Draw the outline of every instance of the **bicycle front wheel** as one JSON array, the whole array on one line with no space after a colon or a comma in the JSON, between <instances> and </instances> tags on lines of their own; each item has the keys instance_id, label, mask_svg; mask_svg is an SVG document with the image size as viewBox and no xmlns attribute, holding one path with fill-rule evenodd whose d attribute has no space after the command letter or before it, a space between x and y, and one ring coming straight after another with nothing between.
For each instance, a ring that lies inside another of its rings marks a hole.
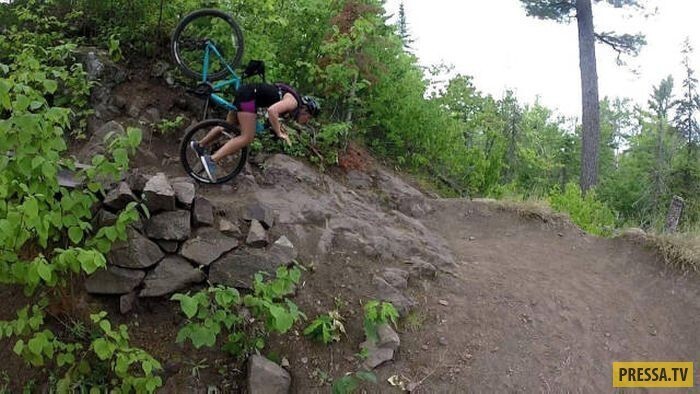
<instances>
[{"instance_id":1,"label":"bicycle front wheel","mask_svg":"<svg viewBox=\"0 0 700 394\"><path fill-rule=\"evenodd\" d=\"M244 52L243 35L238 25L230 15L222 11L213 9L202 9L189 14L178 23L171 40L171 52L175 62L185 75L199 80L203 80L205 54L208 42L212 43L220 53L221 57L210 51L209 58L209 65L207 69L207 80L214 80L222 79L228 71L226 67L227 65L234 69L239 65Z\"/></svg>"},{"instance_id":2,"label":"bicycle front wheel","mask_svg":"<svg viewBox=\"0 0 700 394\"><path fill-rule=\"evenodd\" d=\"M241 134L238 128L220 119L208 119L191 126L185 133L180 149L180 158L185 171L194 179L202 183L219 184L226 182L234 178L243 168L247 160L248 152L248 146L239 151L222 159L217 164L215 181L211 181L204 169L199 155L191 146L191 142L195 141L199 143L205 154L212 154L222 147L229 141ZM222 131L216 132L216 127L222 127Z\"/></svg>"}]
</instances>

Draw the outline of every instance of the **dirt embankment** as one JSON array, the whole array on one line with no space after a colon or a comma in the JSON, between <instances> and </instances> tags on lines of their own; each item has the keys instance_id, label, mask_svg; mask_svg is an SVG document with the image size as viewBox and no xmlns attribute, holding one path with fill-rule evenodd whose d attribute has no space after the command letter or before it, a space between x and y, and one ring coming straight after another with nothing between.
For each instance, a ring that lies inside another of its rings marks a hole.
<instances>
[{"instance_id":1,"label":"dirt embankment","mask_svg":"<svg viewBox=\"0 0 700 394\"><path fill-rule=\"evenodd\" d=\"M406 307L398 328L401 344L393 359L377 368L378 385L364 386L368 392L400 392L386 381L392 376L420 392L611 392L611 361L694 361L700 351L700 340L696 334L700 321L700 293L697 279L666 270L652 251L630 241L602 239L586 235L565 222L523 218L487 202L436 199L427 196L399 176L379 166L369 166L362 171L319 173L310 164L282 155L258 157L230 185L198 187L198 192L214 204L217 216L238 223L245 234L247 224L240 219L247 203L260 201L274 209L277 218L268 238L288 237L299 251L299 258L308 268L294 300L310 318L337 308L344 317L348 334L330 347L315 343L301 336L302 324L285 337L269 337L264 354L276 360L288 359L294 393L329 392L329 382L359 368L358 346L363 340L361 303L374 298L393 298ZM109 311L116 321L128 324L133 342L166 363L164 392L205 392L210 384L225 392L240 392L245 385L245 366L216 349L199 351L175 345L176 332L185 320L168 298L141 301L129 315L118 316L118 300L80 294L81 305ZM139 116L150 112L146 104L156 102L158 115L170 119L182 112L188 102L150 100L148 94L166 97L175 94L160 83L137 81L116 86L115 94L123 96L105 111L112 114L94 122L116 121L146 127L146 140L135 162L146 173L164 172L173 177L184 175L177 161L177 133L160 137ZM20 377L9 386L17 390L32 376L40 382L44 375L29 372L12 353L12 343L3 340L0 352L8 376ZM378 280L390 266L410 273L407 288L387 292ZM18 305L0 307L0 319L11 319ZM16 297L17 289L1 289L3 297Z\"/></svg>"}]
</instances>

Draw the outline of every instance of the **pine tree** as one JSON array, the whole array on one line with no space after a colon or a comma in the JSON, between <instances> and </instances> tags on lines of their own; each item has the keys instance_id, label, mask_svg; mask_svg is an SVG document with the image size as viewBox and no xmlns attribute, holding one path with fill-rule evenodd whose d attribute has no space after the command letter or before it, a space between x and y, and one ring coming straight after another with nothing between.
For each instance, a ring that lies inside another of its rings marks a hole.
<instances>
[{"instance_id":1,"label":"pine tree","mask_svg":"<svg viewBox=\"0 0 700 394\"><path fill-rule=\"evenodd\" d=\"M580 67L582 92L582 115L583 129L580 186L584 192L597 184L598 176L598 164L600 132L600 112L595 47L596 40L608 45L618 53L618 62L622 54L636 55L645 41L642 35L617 34L613 32L594 32L592 2L598 3L603 0L521 0L529 16L566 23L575 18L578 26ZM604 0L617 8L625 7L642 8L638 0Z\"/></svg>"},{"instance_id":2,"label":"pine tree","mask_svg":"<svg viewBox=\"0 0 700 394\"><path fill-rule=\"evenodd\" d=\"M404 48L408 50L412 49L411 45L414 41L410 36L408 29L404 4L403 0L399 6L399 22L398 20L399 35L403 43Z\"/></svg>"},{"instance_id":3,"label":"pine tree","mask_svg":"<svg viewBox=\"0 0 700 394\"><path fill-rule=\"evenodd\" d=\"M682 85L683 93L682 98L676 102L677 107L676 114L674 118L674 125L684 139L686 144L686 148L685 159L679 172L682 179L680 183L685 194L694 194L693 190L698 190L697 180L700 175L700 170L698 167L698 161L697 152L700 141L700 129L696 117L696 113L700 108L700 97L697 91L698 80L695 76L695 72L690 65L690 59L693 49L689 39L686 39L683 45L681 53L683 54L682 64L685 70L685 75Z\"/></svg>"}]
</instances>

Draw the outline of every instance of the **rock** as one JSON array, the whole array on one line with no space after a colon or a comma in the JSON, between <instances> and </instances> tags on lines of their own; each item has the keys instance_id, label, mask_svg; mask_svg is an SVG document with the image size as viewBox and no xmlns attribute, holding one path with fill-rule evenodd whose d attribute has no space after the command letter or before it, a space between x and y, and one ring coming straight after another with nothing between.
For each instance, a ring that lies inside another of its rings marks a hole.
<instances>
[{"instance_id":1,"label":"rock","mask_svg":"<svg viewBox=\"0 0 700 394\"><path fill-rule=\"evenodd\" d=\"M248 205L244 214L243 217L245 220L250 221L255 220L259 222L267 229L271 227L274 223L274 213L272 209L267 205L261 202L257 201L253 203Z\"/></svg>"},{"instance_id":2,"label":"rock","mask_svg":"<svg viewBox=\"0 0 700 394\"><path fill-rule=\"evenodd\" d=\"M158 123L161 119L160 111L156 108L155 107L151 107L146 110L144 114L144 117L146 121L152 124L154 124Z\"/></svg>"},{"instance_id":3,"label":"rock","mask_svg":"<svg viewBox=\"0 0 700 394\"><path fill-rule=\"evenodd\" d=\"M441 346L448 346L448 342L446 338L444 337L439 337L438 341Z\"/></svg>"},{"instance_id":4,"label":"rock","mask_svg":"<svg viewBox=\"0 0 700 394\"><path fill-rule=\"evenodd\" d=\"M195 197L195 187L193 183L187 182L178 182L172 181L172 187L175 193L177 201L180 205L189 209L192 205L194 201Z\"/></svg>"},{"instance_id":5,"label":"rock","mask_svg":"<svg viewBox=\"0 0 700 394\"><path fill-rule=\"evenodd\" d=\"M132 192L129 186L126 182L120 182L117 187L113 189L108 193L103 202L103 205L107 208L113 211L120 211L124 209L129 203L137 200L135 195Z\"/></svg>"},{"instance_id":6,"label":"rock","mask_svg":"<svg viewBox=\"0 0 700 394\"><path fill-rule=\"evenodd\" d=\"M247 373L248 377L247 390L248 394L286 394L290 391L291 378L288 372L273 362L260 355L251 355L248 360Z\"/></svg>"},{"instance_id":7,"label":"rock","mask_svg":"<svg viewBox=\"0 0 700 394\"><path fill-rule=\"evenodd\" d=\"M400 339L398 335L392 327L388 324L382 324L377 327L377 330L379 339L375 347L384 348L388 348L394 351L398 350L400 343Z\"/></svg>"},{"instance_id":8,"label":"rock","mask_svg":"<svg viewBox=\"0 0 700 394\"><path fill-rule=\"evenodd\" d=\"M176 204L175 193L166 176L163 172L158 174L150 178L144 186L144 201L150 213L153 214L159 211L174 211L176 208Z\"/></svg>"},{"instance_id":9,"label":"rock","mask_svg":"<svg viewBox=\"0 0 700 394\"><path fill-rule=\"evenodd\" d=\"M153 297L162 296L185 288L192 284L202 282L205 278L205 274L201 271L193 266L183 258L178 256L168 256L162 260L160 264L152 271L147 275L144 281L144 288L139 295L141 297Z\"/></svg>"},{"instance_id":10,"label":"rock","mask_svg":"<svg viewBox=\"0 0 700 394\"><path fill-rule=\"evenodd\" d=\"M253 247L258 248L264 247L268 244L266 232L261 223L256 220L252 220L250 228L248 235L246 239L246 244Z\"/></svg>"},{"instance_id":11,"label":"rock","mask_svg":"<svg viewBox=\"0 0 700 394\"><path fill-rule=\"evenodd\" d=\"M272 246L268 251L271 257L276 259L283 265L288 265L292 263L297 257L297 252L293 245L286 236L281 236L278 240L274 242Z\"/></svg>"},{"instance_id":12,"label":"rock","mask_svg":"<svg viewBox=\"0 0 700 394\"><path fill-rule=\"evenodd\" d=\"M425 198L421 196L410 196L408 197L403 197L399 198L397 206L398 210L403 213L410 216L418 218L423 216L427 213L433 212L433 209Z\"/></svg>"},{"instance_id":13,"label":"rock","mask_svg":"<svg viewBox=\"0 0 700 394\"><path fill-rule=\"evenodd\" d=\"M355 170L352 170L347 173L348 185L356 189L367 189L371 188L373 182L371 177L367 174L363 172Z\"/></svg>"},{"instance_id":14,"label":"rock","mask_svg":"<svg viewBox=\"0 0 700 394\"><path fill-rule=\"evenodd\" d=\"M131 189L135 194L140 194L144 191L146 184L153 176L151 175L145 174L138 169L136 169L129 173L125 180Z\"/></svg>"},{"instance_id":15,"label":"rock","mask_svg":"<svg viewBox=\"0 0 700 394\"><path fill-rule=\"evenodd\" d=\"M192 218L194 226L212 226L214 222L213 213L213 208L210 202L205 198L201 197L197 197L194 201L194 206L192 214Z\"/></svg>"},{"instance_id":16,"label":"rock","mask_svg":"<svg viewBox=\"0 0 700 394\"><path fill-rule=\"evenodd\" d=\"M443 306L449 306L449 302L445 300L438 300L438 303Z\"/></svg>"},{"instance_id":17,"label":"rock","mask_svg":"<svg viewBox=\"0 0 700 394\"><path fill-rule=\"evenodd\" d=\"M274 256L270 256L265 250L255 249L237 249L211 264L209 274L209 280L213 283L245 289L252 289L253 276L260 271L266 272L270 274L274 274L277 268L282 265Z\"/></svg>"},{"instance_id":18,"label":"rock","mask_svg":"<svg viewBox=\"0 0 700 394\"><path fill-rule=\"evenodd\" d=\"M97 155L104 154L106 149L105 147L111 143L115 137L124 136L126 133L123 126L118 122L114 121L110 121L99 128L90 138L83 148L78 152L77 157L79 161L88 164L92 163L92 158Z\"/></svg>"},{"instance_id":19,"label":"rock","mask_svg":"<svg viewBox=\"0 0 700 394\"><path fill-rule=\"evenodd\" d=\"M408 283L409 273L404 270L396 268L386 268L383 273L383 278L392 286L397 289L407 289Z\"/></svg>"},{"instance_id":20,"label":"rock","mask_svg":"<svg viewBox=\"0 0 700 394\"><path fill-rule=\"evenodd\" d=\"M85 286L88 293L93 294L119 295L129 293L140 285L144 279L145 273L140 270L132 270L113 266L109 266L105 269L102 269L95 272L86 279Z\"/></svg>"},{"instance_id":21,"label":"rock","mask_svg":"<svg viewBox=\"0 0 700 394\"><path fill-rule=\"evenodd\" d=\"M102 227L114 225L117 221L118 216L101 208L95 216L95 222L98 229Z\"/></svg>"},{"instance_id":22,"label":"rock","mask_svg":"<svg viewBox=\"0 0 700 394\"><path fill-rule=\"evenodd\" d=\"M180 255L200 265L208 266L225 253L231 251L239 245L236 239L228 237L216 230L209 228L205 228L197 231L196 237L190 239L183 244Z\"/></svg>"},{"instance_id":23,"label":"rock","mask_svg":"<svg viewBox=\"0 0 700 394\"><path fill-rule=\"evenodd\" d=\"M281 362L280 365L282 367L286 369L288 369L290 366L289 360L285 357L283 357Z\"/></svg>"},{"instance_id":24,"label":"rock","mask_svg":"<svg viewBox=\"0 0 700 394\"><path fill-rule=\"evenodd\" d=\"M111 250L108 255L108 262L113 265L125 268L140 269L144 269L152 266L159 262L165 255L156 244L132 228L127 227L127 241L119 241L114 243Z\"/></svg>"},{"instance_id":25,"label":"rock","mask_svg":"<svg viewBox=\"0 0 700 394\"><path fill-rule=\"evenodd\" d=\"M133 291L120 297L120 313L125 314L129 313L133 308L137 300L137 293Z\"/></svg>"},{"instance_id":26,"label":"rock","mask_svg":"<svg viewBox=\"0 0 700 394\"><path fill-rule=\"evenodd\" d=\"M179 247L179 243L177 241L161 240L157 240L156 242L158 245L164 252L169 253L176 253Z\"/></svg>"},{"instance_id":27,"label":"rock","mask_svg":"<svg viewBox=\"0 0 700 394\"><path fill-rule=\"evenodd\" d=\"M183 210L164 212L151 217L146 226L146 235L151 238L162 240L183 241L189 238L191 233L190 220L190 212Z\"/></svg>"},{"instance_id":28,"label":"rock","mask_svg":"<svg viewBox=\"0 0 700 394\"><path fill-rule=\"evenodd\" d=\"M415 301L409 298L388 283L382 278L374 276L373 281L377 289L378 299L392 303L401 316L405 315L409 310L415 306Z\"/></svg>"},{"instance_id":29,"label":"rock","mask_svg":"<svg viewBox=\"0 0 700 394\"><path fill-rule=\"evenodd\" d=\"M364 360L363 365L366 369L370 370L375 368L388 361L393 360L394 355L394 351L390 348L380 348L371 343L366 341L361 344L361 348L362 348L367 350L367 358Z\"/></svg>"},{"instance_id":30,"label":"rock","mask_svg":"<svg viewBox=\"0 0 700 394\"><path fill-rule=\"evenodd\" d=\"M433 264L426 262L419 258L413 257L408 263L410 266L410 275L420 278L426 277L433 278L437 275L437 268Z\"/></svg>"},{"instance_id":31,"label":"rock","mask_svg":"<svg viewBox=\"0 0 700 394\"><path fill-rule=\"evenodd\" d=\"M225 219L220 219L219 224L219 231L227 235L238 237L242 235L242 232L240 228L236 225L229 221Z\"/></svg>"}]
</instances>

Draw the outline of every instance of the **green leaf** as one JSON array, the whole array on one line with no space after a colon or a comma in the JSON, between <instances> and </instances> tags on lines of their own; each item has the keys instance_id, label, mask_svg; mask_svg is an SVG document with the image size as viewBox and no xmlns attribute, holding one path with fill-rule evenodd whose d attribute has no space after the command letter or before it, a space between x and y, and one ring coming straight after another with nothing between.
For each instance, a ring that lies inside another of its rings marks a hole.
<instances>
[{"instance_id":1,"label":"green leaf","mask_svg":"<svg viewBox=\"0 0 700 394\"><path fill-rule=\"evenodd\" d=\"M102 360L106 360L112 357L113 349L111 345L103 338L98 338L93 341L93 348L96 355Z\"/></svg>"},{"instance_id":2,"label":"green leaf","mask_svg":"<svg viewBox=\"0 0 700 394\"><path fill-rule=\"evenodd\" d=\"M188 319L190 319L196 315L198 307L198 302L192 297L187 296L183 296L180 300L181 308L183 312L184 312Z\"/></svg>"},{"instance_id":3,"label":"green leaf","mask_svg":"<svg viewBox=\"0 0 700 394\"><path fill-rule=\"evenodd\" d=\"M39 275L45 282L49 282L50 281L52 276L53 270L52 266L49 265L43 262L39 262L37 265L37 271Z\"/></svg>"},{"instance_id":4,"label":"green leaf","mask_svg":"<svg viewBox=\"0 0 700 394\"><path fill-rule=\"evenodd\" d=\"M47 92L53 94L57 89L58 85L56 81L50 80L44 80L43 83L43 85Z\"/></svg>"},{"instance_id":5,"label":"green leaf","mask_svg":"<svg viewBox=\"0 0 700 394\"><path fill-rule=\"evenodd\" d=\"M30 339L27 345L29 349L32 353L37 355L41 355L44 347L47 343L47 339L43 333L40 333L35 335L32 339Z\"/></svg>"},{"instance_id":6,"label":"green leaf","mask_svg":"<svg viewBox=\"0 0 700 394\"><path fill-rule=\"evenodd\" d=\"M13 352L18 355L21 355L23 350L24 350L25 345L23 340L21 339L19 339L13 348Z\"/></svg>"},{"instance_id":7,"label":"green leaf","mask_svg":"<svg viewBox=\"0 0 700 394\"><path fill-rule=\"evenodd\" d=\"M83 233L82 229L79 228L81 227L71 227L68 232L68 235L71 241L75 244L79 244L79 243L83 238Z\"/></svg>"},{"instance_id":8,"label":"green leaf","mask_svg":"<svg viewBox=\"0 0 700 394\"><path fill-rule=\"evenodd\" d=\"M11 103L9 93L10 87L11 85L6 81L8 80L0 79L0 105L3 109L8 110L12 109L11 108Z\"/></svg>"}]
</instances>

